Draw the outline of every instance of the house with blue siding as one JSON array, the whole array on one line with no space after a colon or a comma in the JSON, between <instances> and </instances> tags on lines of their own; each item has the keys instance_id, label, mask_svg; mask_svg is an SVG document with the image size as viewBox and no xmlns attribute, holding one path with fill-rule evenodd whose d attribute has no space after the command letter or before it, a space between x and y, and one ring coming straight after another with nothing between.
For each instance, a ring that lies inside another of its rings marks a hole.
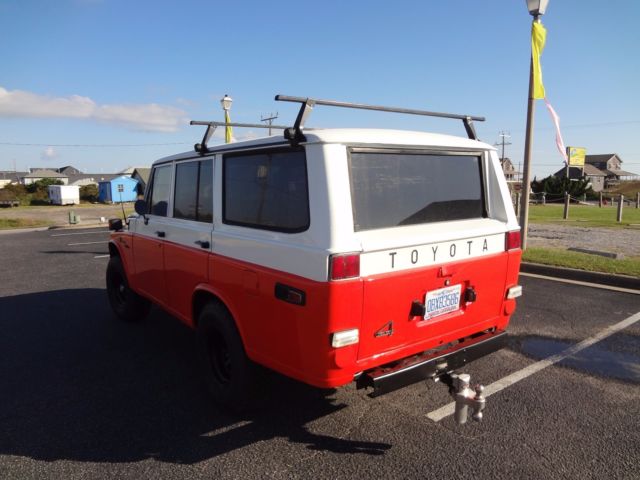
<instances>
[{"instance_id":1,"label":"house with blue siding","mask_svg":"<svg viewBox=\"0 0 640 480\"><path fill-rule=\"evenodd\" d=\"M98 185L98 199L100 202L111 203L132 202L137 199L137 187L139 182L135 179L128 175L123 175L107 181L101 181Z\"/></svg>"}]
</instances>

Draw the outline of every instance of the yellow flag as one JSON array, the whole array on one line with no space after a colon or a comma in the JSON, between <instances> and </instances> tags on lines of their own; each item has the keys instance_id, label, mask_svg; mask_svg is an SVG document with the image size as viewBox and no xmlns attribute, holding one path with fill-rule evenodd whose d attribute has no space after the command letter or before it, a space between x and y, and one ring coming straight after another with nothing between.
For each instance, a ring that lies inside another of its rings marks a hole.
<instances>
[{"instance_id":1,"label":"yellow flag","mask_svg":"<svg viewBox=\"0 0 640 480\"><path fill-rule=\"evenodd\" d=\"M539 22L535 20L532 24L532 51L533 73L533 99L541 99L545 98L545 91L542 79L542 72L540 60L546 41L546 28Z\"/></svg>"},{"instance_id":2,"label":"yellow flag","mask_svg":"<svg viewBox=\"0 0 640 480\"><path fill-rule=\"evenodd\" d=\"M231 143L232 139L232 127L230 126L226 126L225 129L225 143ZM225 123L227 124L231 123L230 118L228 111L229 110L225 110Z\"/></svg>"}]
</instances>

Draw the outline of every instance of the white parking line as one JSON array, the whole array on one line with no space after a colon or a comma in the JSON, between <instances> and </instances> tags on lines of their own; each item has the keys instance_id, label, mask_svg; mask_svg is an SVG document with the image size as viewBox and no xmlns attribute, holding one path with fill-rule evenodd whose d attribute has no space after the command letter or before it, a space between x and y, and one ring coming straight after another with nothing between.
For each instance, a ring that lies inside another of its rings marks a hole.
<instances>
[{"instance_id":1,"label":"white parking line","mask_svg":"<svg viewBox=\"0 0 640 480\"><path fill-rule=\"evenodd\" d=\"M97 241L93 242L86 242L72 243L66 244L69 246L88 245L93 244L97 244L110 243L107 241Z\"/></svg>"},{"instance_id":2,"label":"white parking line","mask_svg":"<svg viewBox=\"0 0 640 480\"><path fill-rule=\"evenodd\" d=\"M100 230L102 231L86 232L77 232L71 233L55 234L49 235L52 237L60 237L64 236L81 235L100 234L109 233L109 231L107 230Z\"/></svg>"},{"instance_id":3,"label":"white parking line","mask_svg":"<svg viewBox=\"0 0 640 480\"><path fill-rule=\"evenodd\" d=\"M640 290L618 287L602 284L587 282L556 277L552 277L543 275L530 273L520 272L520 275L528 277L542 279L571 284L614 291L618 292L635 294L640 295Z\"/></svg>"},{"instance_id":4,"label":"white parking line","mask_svg":"<svg viewBox=\"0 0 640 480\"><path fill-rule=\"evenodd\" d=\"M102 258L106 258L111 256L108 254L105 255L102 255L94 256L94 259Z\"/></svg>"},{"instance_id":5,"label":"white parking line","mask_svg":"<svg viewBox=\"0 0 640 480\"><path fill-rule=\"evenodd\" d=\"M485 387L484 394L486 398L538 372L563 360L626 328L640 320L640 311L622 321L606 328L595 335L577 344L566 349L560 353L539 361ZM454 413L455 407L455 401L427 414L427 417L435 422L439 421Z\"/></svg>"}]
</instances>

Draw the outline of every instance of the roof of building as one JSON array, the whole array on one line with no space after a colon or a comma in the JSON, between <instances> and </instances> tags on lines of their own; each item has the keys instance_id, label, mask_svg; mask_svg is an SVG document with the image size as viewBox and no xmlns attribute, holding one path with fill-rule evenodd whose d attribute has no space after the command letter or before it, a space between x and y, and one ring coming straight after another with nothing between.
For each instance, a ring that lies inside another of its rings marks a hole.
<instances>
[{"instance_id":1,"label":"roof of building","mask_svg":"<svg viewBox=\"0 0 640 480\"><path fill-rule=\"evenodd\" d=\"M137 179L133 178L129 175L125 174L124 175L120 174L121 175L115 175L111 178L107 180L102 180L98 183L107 182L111 182L115 180L121 180L119 179L129 180L138 183L140 182Z\"/></svg>"},{"instance_id":2,"label":"roof of building","mask_svg":"<svg viewBox=\"0 0 640 480\"><path fill-rule=\"evenodd\" d=\"M629 172L622 170L604 170L605 173L610 176L623 177L629 176L633 176L637 177L638 175L639 174Z\"/></svg>"},{"instance_id":3,"label":"roof of building","mask_svg":"<svg viewBox=\"0 0 640 480\"><path fill-rule=\"evenodd\" d=\"M134 177L136 173L145 184L148 183L150 175L151 169L152 168L137 168L132 172L131 176Z\"/></svg>"},{"instance_id":4,"label":"roof of building","mask_svg":"<svg viewBox=\"0 0 640 480\"><path fill-rule=\"evenodd\" d=\"M79 174L72 174L68 175L69 181L70 183L74 183L86 179L88 179L97 184L98 182L103 181L108 181L121 175L117 174L92 173L91 173L83 173Z\"/></svg>"},{"instance_id":5,"label":"roof of building","mask_svg":"<svg viewBox=\"0 0 640 480\"><path fill-rule=\"evenodd\" d=\"M585 158L585 163L593 164L598 163L605 163L613 157L617 156L621 163L623 161L614 153L610 153L612 154L608 154L586 155Z\"/></svg>"},{"instance_id":6,"label":"roof of building","mask_svg":"<svg viewBox=\"0 0 640 480\"><path fill-rule=\"evenodd\" d=\"M82 172L76 168L72 166L68 165L70 166L65 166L57 169L58 172L61 173L69 175L75 175L82 174Z\"/></svg>"},{"instance_id":7,"label":"roof of building","mask_svg":"<svg viewBox=\"0 0 640 480\"><path fill-rule=\"evenodd\" d=\"M604 177L608 175L603 171L588 163L585 163L584 168L584 173L589 176L602 176Z\"/></svg>"},{"instance_id":8,"label":"roof of building","mask_svg":"<svg viewBox=\"0 0 640 480\"><path fill-rule=\"evenodd\" d=\"M30 172L7 171L0 171L0 179L4 179L2 180L8 179L14 181L18 181Z\"/></svg>"},{"instance_id":9,"label":"roof of building","mask_svg":"<svg viewBox=\"0 0 640 480\"><path fill-rule=\"evenodd\" d=\"M23 178L68 178L68 176L51 170L45 169L40 170L35 170L30 173L23 176Z\"/></svg>"}]
</instances>

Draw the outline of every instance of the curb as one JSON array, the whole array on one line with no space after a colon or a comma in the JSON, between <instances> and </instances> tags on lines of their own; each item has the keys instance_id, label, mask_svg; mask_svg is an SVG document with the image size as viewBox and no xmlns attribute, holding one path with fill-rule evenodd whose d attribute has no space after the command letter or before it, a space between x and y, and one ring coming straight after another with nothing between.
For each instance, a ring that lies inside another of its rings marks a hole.
<instances>
[{"instance_id":1,"label":"curb","mask_svg":"<svg viewBox=\"0 0 640 480\"><path fill-rule=\"evenodd\" d=\"M65 230L88 229L104 228L108 230L108 224L87 224L85 225L56 225L36 227L22 228L18 228L0 229L0 235L9 234L27 233L44 231Z\"/></svg>"},{"instance_id":2,"label":"curb","mask_svg":"<svg viewBox=\"0 0 640 480\"><path fill-rule=\"evenodd\" d=\"M70 225L72 224L66 225L53 225L46 228L49 230L64 230L83 229L87 229L104 228L108 229L108 223L94 223L92 224L78 224Z\"/></svg>"},{"instance_id":3,"label":"curb","mask_svg":"<svg viewBox=\"0 0 640 480\"><path fill-rule=\"evenodd\" d=\"M598 272L593 272L568 268L533 263L523 262L521 265L521 272L530 273L579 281L606 285L635 290L640 290L640 278L622 275L617 275Z\"/></svg>"},{"instance_id":4,"label":"curb","mask_svg":"<svg viewBox=\"0 0 640 480\"><path fill-rule=\"evenodd\" d=\"M48 226L43 226L41 227L18 228L16 228L0 229L0 235L10 234L23 233L35 232L42 231L46 231L50 229L50 227Z\"/></svg>"}]
</instances>

